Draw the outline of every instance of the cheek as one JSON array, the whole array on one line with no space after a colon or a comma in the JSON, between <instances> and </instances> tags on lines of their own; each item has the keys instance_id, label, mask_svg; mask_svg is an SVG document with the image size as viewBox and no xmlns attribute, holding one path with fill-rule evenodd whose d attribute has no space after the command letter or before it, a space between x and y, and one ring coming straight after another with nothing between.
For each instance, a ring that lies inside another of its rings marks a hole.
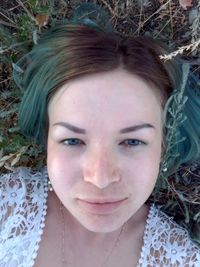
<instances>
[{"instance_id":1,"label":"cheek","mask_svg":"<svg viewBox=\"0 0 200 267\"><path fill-rule=\"evenodd\" d=\"M69 198L74 189L77 183L77 178L75 177L79 177L74 173L74 168L70 165L71 164L66 162L66 159L56 157L52 154L49 154L47 162L48 175L54 190L58 196L62 199L66 199L66 191Z\"/></svg>"},{"instance_id":2,"label":"cheek","mask_svg":"<svg viewBox=\"0 0 200 267\"><path fill-rule=\"evenodd\" d=\"M61 188L65 188L69 186L70 188L71 184L71 180L70 177L72 176L73 168L69 161L66 157L66 155L60 151L58 147L49 142L48 144L47 157L47 166L49 178L54 187Z\"/></svg>"},{"instance_id":3,"label":"cheek","mask_svg":"<svg viewBox=\"0 0 200 267\"><path fill-rule=\"evenodd\" d=\"M135 184L136 186L138 185L139 187L147 185L152 186L154 186L156 182L159 172L161 153L161 147L158 146L153 149L149 149L148 153L143 153L136 155L138 156L133 159L131 165L129 161L129 166L125 167L130 170L128 171L130 172L129 176Z\"/></svg>"}]
</instances>

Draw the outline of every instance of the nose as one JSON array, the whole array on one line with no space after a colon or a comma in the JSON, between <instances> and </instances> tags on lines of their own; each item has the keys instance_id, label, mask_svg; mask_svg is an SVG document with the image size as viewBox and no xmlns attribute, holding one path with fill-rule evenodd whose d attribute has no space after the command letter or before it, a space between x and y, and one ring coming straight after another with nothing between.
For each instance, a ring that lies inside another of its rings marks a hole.
<instances>
[{"instance_id":1,"label":"nose","mask_svg":"<svg viewBox=\"0 0 200 267\"><path fill-rule=\"evenodd\" d=\"M84 174L83 174L85 182L89 182L101 189L105 188L114 182L119 182L121 178L119 167L116 158L113 154L113 153L109 151L102 148L97 149L99 150L96 149L94 153L90 153L85 159L84 170Z\"/></svg>"}]
</instances>

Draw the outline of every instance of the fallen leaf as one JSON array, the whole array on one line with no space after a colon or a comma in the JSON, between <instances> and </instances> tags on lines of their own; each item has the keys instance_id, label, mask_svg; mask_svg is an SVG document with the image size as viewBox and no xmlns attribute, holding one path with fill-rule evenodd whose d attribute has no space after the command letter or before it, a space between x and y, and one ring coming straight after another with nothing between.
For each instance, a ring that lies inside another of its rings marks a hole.
<instances>
[{"instance_id":1,"label":"fallen leaf","mask_svg":"<svg viewBox=\"0 0 200 267\"><path fill-rule=\"evenodd\" d=\"M37 25L38 23L39 27L45 26L48 22L49 16L48 14L37 14L36 17Z\"/></svg>"},{"instance_id":2,"label":"fallen leaf","mask_svg":"<svg viewBox=\"0 0 200 267\"><path fill-rule=\"evenodd\" d=\"M17 154L16 158L13 159L11 163L11 166L12 168L15 164L19 162L21 154Z\"/></svg>"},{"instance_id":3,"label":"fallen leaf","mask_svg":"<svg viewBox=\"0 0 200 267\"><path fill-rule=\"evenodd\" d=\"M179 0L180 5L184 8L182 9L185 9L186 11L187 7L191 7L192 5L192 0Z\"/></svg>"},{"instance_id":4,"label":"fallen leaf","mask_svg":"<svg viewBox=\"0 0 200 267\"><path fill-rule=\"evenodd\" d=\"M15 155L13 154L8 154L10 155L3 156L0 160L0 162L4 162L8 160L9 159Z\"/></svg>"}]
</instances>

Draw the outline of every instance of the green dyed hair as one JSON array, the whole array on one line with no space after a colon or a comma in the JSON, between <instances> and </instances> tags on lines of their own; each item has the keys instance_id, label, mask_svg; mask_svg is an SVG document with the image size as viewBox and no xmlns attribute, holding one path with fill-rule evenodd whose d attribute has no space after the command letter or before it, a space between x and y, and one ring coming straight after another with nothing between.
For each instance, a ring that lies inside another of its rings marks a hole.
<instances>
[{"instance_id":1,"label":"green dyed hair","mask_svg":"<svg viewBox=\"0 0 200 267\"><path fill-rule=\"evenodd\" d=\"M21 130L24 135L35 139L38 143L43 144L46 151L48 127L48 120L47 109L49 101L62 85L72 79L83 75L87 75L104 71L111 71L121 66L131 73L139 75L143 79L152 82L161 92L165 103L175 89L179 89L182 83L182 76L183 74L179 65L175 60L170 60L165 62L160 59L160 55L167 54L168 50L164 44L149 37L144 36L123 38L114 31L109 23L101 24L101 21L106 21L103 13L103 19L99 16L95 16L91 18L88 14L94 14L90 12L85 12L86 16L78 19L76 14L71 20L64 24L57 25L49 30L39 39L38 44L33 47L33 50L16 63L20 71L18 74L14 69L14 79L18 85L24 92L19 113L19 125ZM197 95L195 80L194 76L189 77L184 94L188 96L188 100L185 105L183 111L187 118L177 130L181 136L185 136L185 140L175 146L172 150L179 153L172 166L175 171L180 165L198 159L200 154L199 134L200 132L200 99ZM97 8L97 13L101 13ZM98 21L93 19L98 17Z\"/></svg>"}]
</instances>

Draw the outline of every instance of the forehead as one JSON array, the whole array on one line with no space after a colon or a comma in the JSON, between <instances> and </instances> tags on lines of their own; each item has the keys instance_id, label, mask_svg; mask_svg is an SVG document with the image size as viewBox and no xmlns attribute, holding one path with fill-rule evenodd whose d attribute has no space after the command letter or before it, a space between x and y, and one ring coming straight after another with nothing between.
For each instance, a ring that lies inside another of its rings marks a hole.
<instances>
[{"instance_id":1,"label":"forehead","mask_svg":"<svg viewBox=\"0 0 200 267\"><path fill-rule=\"evenodd\" d=\"M155 88L152 84L148 83L139 77L126 71L121 69L118 69L113 71L93 74L77 78L68 82L59 89L52 98L49 103L48 110L50 122L57 120L66 120L69 118L73 120L79 119L94 120L99 121L99 123L106 123L106 121L121 121L142 122L148 120L159 121L161 116L161 96L157 88Z\"/></svg>"}]
</instances>

